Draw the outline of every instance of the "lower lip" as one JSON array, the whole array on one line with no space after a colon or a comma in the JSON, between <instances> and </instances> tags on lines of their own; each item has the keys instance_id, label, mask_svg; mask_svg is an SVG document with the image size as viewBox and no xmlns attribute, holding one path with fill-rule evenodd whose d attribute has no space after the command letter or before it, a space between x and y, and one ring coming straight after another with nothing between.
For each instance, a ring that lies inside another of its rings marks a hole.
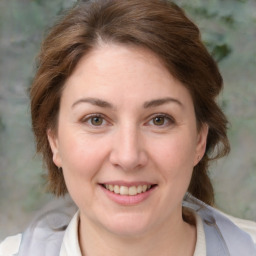
<instances>
[{"instance_id":1,"label":"lower lip","mask_svg":"<svg viewBox=\"0 0 256 256\"><path fill-rule=\"evenodd\" d=\"M108 197L110 199L116 203L127 206L136 205L146 200L151 194L154 190L155 190L156 186L153 187L147 191L133 196L123 195L117 194L108 190L102 186L100 186L101 188Z\"/></svg>"}]
</instances>

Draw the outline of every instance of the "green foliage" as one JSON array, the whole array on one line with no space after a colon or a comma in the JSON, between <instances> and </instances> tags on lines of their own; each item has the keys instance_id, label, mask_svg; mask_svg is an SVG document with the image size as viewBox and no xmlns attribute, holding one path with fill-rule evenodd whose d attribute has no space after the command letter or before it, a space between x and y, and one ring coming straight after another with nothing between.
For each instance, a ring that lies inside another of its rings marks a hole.
<instances>
[{"instance_id":1,"label":"green foliage","mask_svg":"<svg viewBox=\"0 0 256 256\"><path fill-rule=\"evenodd\" d=\"M45 0L35 0L33 1L39 5L43 6L46 2Z\"/></svg>"},{"instance_id":2,"label":"green foliage","mask_svg":"<svg viewBox=\"0 0 256 256\"><path fill-rule=\"evenodd\" d=\"M5 130L5 126L1 116L0 117L0 133L4 131Z\"/></svg>"},{"instance_id":3,"label":"green foliage","mask_svg":"<svg viewBox=\"0 0 256 256\"><path fill-rule=\"evenodd\" d=\"M255 18L255 15L253 15L253 8L255 12L255 9L252 2L249 5L249 1L245 0L196 0L192 1L184 0L177 0L173 2L175 2L179 5L184 8L186 12L199 26L202 33L202 37L205 44L209 51L213 56L218 63L226 59L232 54L235 43L233 36L243 27L250 26Z\"/></svg>"},{"instance_id":4,"label":"green foliage","mask_svg":"<svg viewBox=\"0 0 256 256\"><path fill-rule=\"evenodd\" d=\"M220 16L220 21L223 21L225 23L227 24L225 25L234 26L235 22L235 20L232 14L227 14L229 15L225 15L221 17Z\"/></svg>"},{"instance_id":5,"label":"green foliage","mask_svg":"<svg viewBox=\"0 0 256 256\"><path fill-rule=\"evenodd\" d=\"M218 62L219 62L225 58L232 52L231 48L228 44L222 43L224 44L220 44L213 42L205 42L206 46L209 50L214 59Z\"/></svg>"}]
</instances>

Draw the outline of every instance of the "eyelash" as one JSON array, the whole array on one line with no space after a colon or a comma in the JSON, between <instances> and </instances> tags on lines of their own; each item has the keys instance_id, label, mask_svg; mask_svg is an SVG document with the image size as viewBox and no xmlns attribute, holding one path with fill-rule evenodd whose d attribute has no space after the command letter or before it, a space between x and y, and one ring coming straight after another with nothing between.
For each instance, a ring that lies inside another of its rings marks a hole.
<instances>
[{"instance_id":1,"label":"eyelash","mask_svg":"<svg viewBox=\"0 0 256 256\"><path fill-rule=\"evenodd\" d=\"M93 118L99 118L103 120L103 122L107 122L105 117L101 114L92 114L88 115L82 118L81 121L83 123L88 123L90 127L91 126L96 128L97 127L101 127L102 125L102 124L98 126L97 125L93 125L92 122Z\"/></svg>"},{"instance_id":2,"label":"eyelash","mask_svg":"<svg viewBox=\"0 0 256 256\"><path fill-rule=\"evenodd\" d=\"M169 127L167 126L175 124L175 122L174 118L169 115L161 113L160 114L156 114L150 118L149 122L146 123L154 122L154 119L159 118L163 118L164 120L164 124L160 125L153 124L153 126L161 128Z\"/></svg>"},{"instance_id":3,"label":"eyelash","mask_svg":"<svg viewBox=\"0 0 256 256\"><path fill-rule=\"evenodd\" d=\"M145 123L146 126L151 125L156 127L163 128L173 124L175 124L175 122L174 118L169 115L161 113L157 114L154 114L156 115L150 117L150 120ZM104 115L98 113L96 114L91 114L84 117L81 120L82 123L87 123L89 126L97 128L98 127L106 126L108 122L104 116ZM157 118L164 118L164 124L157 125L155 124L150 124L150 123L155 121L153 120ZM93 117L94 118L100 118L104 124L96 125L92 124Z\"/></svg>"}]
</instances>

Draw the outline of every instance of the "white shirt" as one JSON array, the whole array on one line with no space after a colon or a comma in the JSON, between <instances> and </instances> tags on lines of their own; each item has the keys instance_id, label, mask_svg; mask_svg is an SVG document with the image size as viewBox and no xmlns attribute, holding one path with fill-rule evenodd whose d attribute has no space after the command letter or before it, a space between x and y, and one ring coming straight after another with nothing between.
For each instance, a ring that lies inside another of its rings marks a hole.
<instances>
[{"instance_id":1,"label":"white shirt","mask_svg":"<svg viewBox=\"0 0 256 256\"><path fill-rule=\"evenodd\" d=\"M82 256L79 244L78 234L79 216L79 212L77 212L72 219L70 223L67 228L66 232L65 232L60 252L60 256Z\"/></svg>"},{"instance_id":2,"label":"white shirt","mask_svg":"<svg viewBox=\"0 0 256 256\"><path fill-rule=\"evenodd\" d=\"M79 245L78 240L78 231L79 215L80 214L76 213L69 225L65 233L62 245L61 247L60 256L82 256ZM206 256L206 246L205 235L202 221L199 215L195 213L196 221L197 236L197 240L195 249L194 256Z\"/></svg>"},{"instance_id":3,"label":"white shirt","mask_svg":"<svg viewBox=\"0 0 256 256\"><path fill-rule=\"evenodd\" d=\"M77 212L72 219L65 232L59 256L82 256L79 245L78 233L79 217L79 212ZM206 245L205 234L201 217L195 213L196 222L197 238L194 255L192 256L206 256ZM7 237L0 245L0 256L12 256L18 252L21 240L21 234L15 236ZM242 229L250 234L256 244L256 227L255 222L243 220L226 215L232 221Z\"/></svg>"}]
</instances>

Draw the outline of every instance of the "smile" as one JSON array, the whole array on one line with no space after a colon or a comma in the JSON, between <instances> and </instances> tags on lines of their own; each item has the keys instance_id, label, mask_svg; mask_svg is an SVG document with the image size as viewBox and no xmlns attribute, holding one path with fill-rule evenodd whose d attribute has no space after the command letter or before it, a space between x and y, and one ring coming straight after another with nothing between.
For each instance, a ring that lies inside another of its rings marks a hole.
<instances>
[{"instance_id":1,"label":"smile","mask_svg":"<svg viewBox=\"0 0 256 256\"><path fill-rule=\"evenodd\" d=\"M120 185L122 186L117 185L107 184L102 184L104 188L114 193L119 195L130 196L134 196L138 194L144 193L152 188L155 185L146 185L130 186L131 187Z\"/></svg>"}]
</instances>

